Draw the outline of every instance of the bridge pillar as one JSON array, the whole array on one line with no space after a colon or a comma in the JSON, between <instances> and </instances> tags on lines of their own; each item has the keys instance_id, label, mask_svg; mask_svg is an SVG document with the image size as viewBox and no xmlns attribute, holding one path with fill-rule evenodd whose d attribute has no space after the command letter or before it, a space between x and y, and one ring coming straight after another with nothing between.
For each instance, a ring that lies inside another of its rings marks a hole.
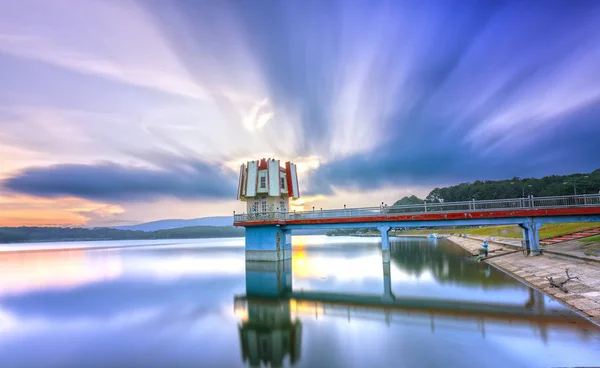
<instances>
[{"instance_id":1,"label":"bridge pillar","mask_svg":"<svg viewBox=\"0 0 600 368\"><path fill-rule=\"evenodd\" d=\"M291 259L292 257L292 231L288 229L283 229L282 231L285 240L283 244L283 258L284 260Z\"/></svg>"},{"instance_id":2,"label":"bridge pillar","mask_svg":"<svg viewBox=\"0 0 600 368\"><path fill-rule=\"evenodd\" d=\"M390 262L390 255L389 238L389 234L390 226L379 226L378 229L380 231L381 235L381 240L382 258L383 262Z\"/></svg>"},{"instance_id":3,"label":"bridge pillar","mask_svg":"<svg viewBox=\"0 0 600 368\"><path fill-rule=\"evenodd\" d=\"M521 228L523 233L523 237L525 241L525 246L527 249L531 249L531 255L536 256L541 254L541 248L539 240L539 228L542 227L540 223L535 222L533 218L529 218L527 222L519 225Z\"/></svg>"},{"instance_id":4,"label":"bridge pillar","mask_svg":"<svg viewBox=\"0 0 600 368\"><path fill-rule=\"evenodd\" d=\"M271 225L267 226L256 226L246 227L245 232L245 253L247 261L279 261L291 258L291 232L288 230L284 230L278 225Z\"/></svg>"}]
</instances>

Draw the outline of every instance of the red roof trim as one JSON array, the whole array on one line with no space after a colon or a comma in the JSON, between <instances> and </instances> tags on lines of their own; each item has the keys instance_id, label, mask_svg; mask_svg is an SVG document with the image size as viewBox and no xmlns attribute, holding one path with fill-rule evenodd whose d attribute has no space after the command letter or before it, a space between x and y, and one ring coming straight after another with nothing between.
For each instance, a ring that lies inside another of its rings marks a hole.
<instances>
[{"instance_id":1,"label":"red roof trim","mask_svg":"<svg viewBox=\"0 0 600 368\"><path fill-rule=\"evenodd\" d=\"M293 195L293 189L291 175L291 171L290 166L291 168L291 161L290 163L289 161L285 163L286 169L286 178L288 193L288 197L292 197Z\"/></svg>"}]
</instances>

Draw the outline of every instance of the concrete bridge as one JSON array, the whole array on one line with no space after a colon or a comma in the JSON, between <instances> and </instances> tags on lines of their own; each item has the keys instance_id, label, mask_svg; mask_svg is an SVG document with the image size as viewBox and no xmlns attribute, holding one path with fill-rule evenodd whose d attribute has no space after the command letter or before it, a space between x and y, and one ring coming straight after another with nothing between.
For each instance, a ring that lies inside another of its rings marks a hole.
<instances>
[{"instance_id":1,"label":"concrete bridge","mask_svg":"<svg viewBox=\"0 0 600 368\"><path fill-rule=\"evenodd\" d=\"M519 198L479 201L429 203L384 207L348 208L328 210L293 212L263 212L248 214L234 214L234 226L242 226L246 228L246 259L250 261L278 261L291 258L291 234L294 229L377 228L381 233L381 245L383 262L389 262L389 229L396 227L437 227L493 225L519 225L523 232L524 245L534 256L541 253L539 230L542 224L564 222L600 222L600 194L563 196Z\"/></svg>"}]
</instances>

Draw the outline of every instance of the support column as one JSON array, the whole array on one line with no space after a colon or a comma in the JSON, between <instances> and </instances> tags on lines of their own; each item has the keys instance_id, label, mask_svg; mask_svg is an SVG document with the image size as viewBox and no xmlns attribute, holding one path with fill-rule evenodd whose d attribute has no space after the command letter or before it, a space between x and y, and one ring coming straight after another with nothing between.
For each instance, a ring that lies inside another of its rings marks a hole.
<instances>
[{"instance_id":1,"label":"support column","mask_svg":"<svg viewBox=\"0 0 600 368\"><path fill-rule=\"evenodd\" d=\"M522 243L523 241L523 247L525 251L526 249L526 254L529 255L530 253L529 233L529 228L523 224L519 224L519 226L522 230L522 234L523 238Z\"/></svg>"},{"instance_id":2,"label":"support column","mask_svg":"<svg viewBox=\"0 0 600 368\"><path fill-rule=\"evenodd\" d=\"M284 236L283 251L283 258L284 260L291 259L292 257L292 231L288 229L283 229L282 232Z\"/></svg>"},{"instance_id":3,"label":"support column","mask_svg":"<svg viewBox=\"0 0 600 368\"><path fill-rule=\"evenodd\" d=\"M383 262L390 262L390 257L389 238L389 234L390 226L379 226L378 229L380 231L381 235L381 240L382 258Z\"/></svg>"},{"instance_id":4,"label":"support column","mask_svg":"<svg viewBox=\"0 0 600 368\"><path fill-rule=\"evenodd\" d=\"M523 233L523 237L525 241L525 245L526 249L531 250L531 255L536 256L541 254L541 248L539 240L539 229L542 224L535 222L533 218L529 218L527 222L519 225L521 228Z\"/></svg>"},{"instance_id":5,"label":"support column","mask_svg":"<svg viewBox=\"0 0 600 368\"><path fill-rule=\"evenodd\" d=\"M279 261L291 258L291 234L286 234L284 230L278 225L271 225L267 226L256 226L246 227L245 238L246 261ZM290 238L289 249L287 243L287 238Z\"/></svg>"}]
</instances>

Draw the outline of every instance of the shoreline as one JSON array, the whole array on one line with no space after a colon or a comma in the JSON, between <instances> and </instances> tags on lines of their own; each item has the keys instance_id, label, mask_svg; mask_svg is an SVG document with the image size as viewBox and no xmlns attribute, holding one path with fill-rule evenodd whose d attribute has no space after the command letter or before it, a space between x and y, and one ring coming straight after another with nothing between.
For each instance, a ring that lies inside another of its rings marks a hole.
<instances>
[{"instance_id":1,"label":"shoreline","mask_svg":"<svg viewBox=\"0 0 600 368\"><path fill-rule=\"evenodd\" d=\"M555 252L549 253L545 252L542 256L524 256L519 246L493 241L488 241L490 251L497 251L482 261L556 300L578 314L600 327L600 263L572 256L564 256ZM477 255L484 239L462 238L455 236L445 236L446 239L459 246L473 255ZM558 282L566 279L565 269L569 269L571 275L578 276L580 280L573 280L566 284L568 294L556 288L551 288L549 282L545 277L551 277Z\"/></svg>"},{"instance_id":2,"label":"shoreline","mask_svg":"<svg viewBox=\"0 0 600 368\"><path fill-rule=\"evenodd\" d=\"M389 238L406 238L415 237L424 238L428 238L428 234L408 234L404 235L389 235ZM381 234L376 234L370 235L326 235L324 236L331 237L357 237L361 238L368 237L376 237L381 238Z\"/></svg>"}]
</instances>

